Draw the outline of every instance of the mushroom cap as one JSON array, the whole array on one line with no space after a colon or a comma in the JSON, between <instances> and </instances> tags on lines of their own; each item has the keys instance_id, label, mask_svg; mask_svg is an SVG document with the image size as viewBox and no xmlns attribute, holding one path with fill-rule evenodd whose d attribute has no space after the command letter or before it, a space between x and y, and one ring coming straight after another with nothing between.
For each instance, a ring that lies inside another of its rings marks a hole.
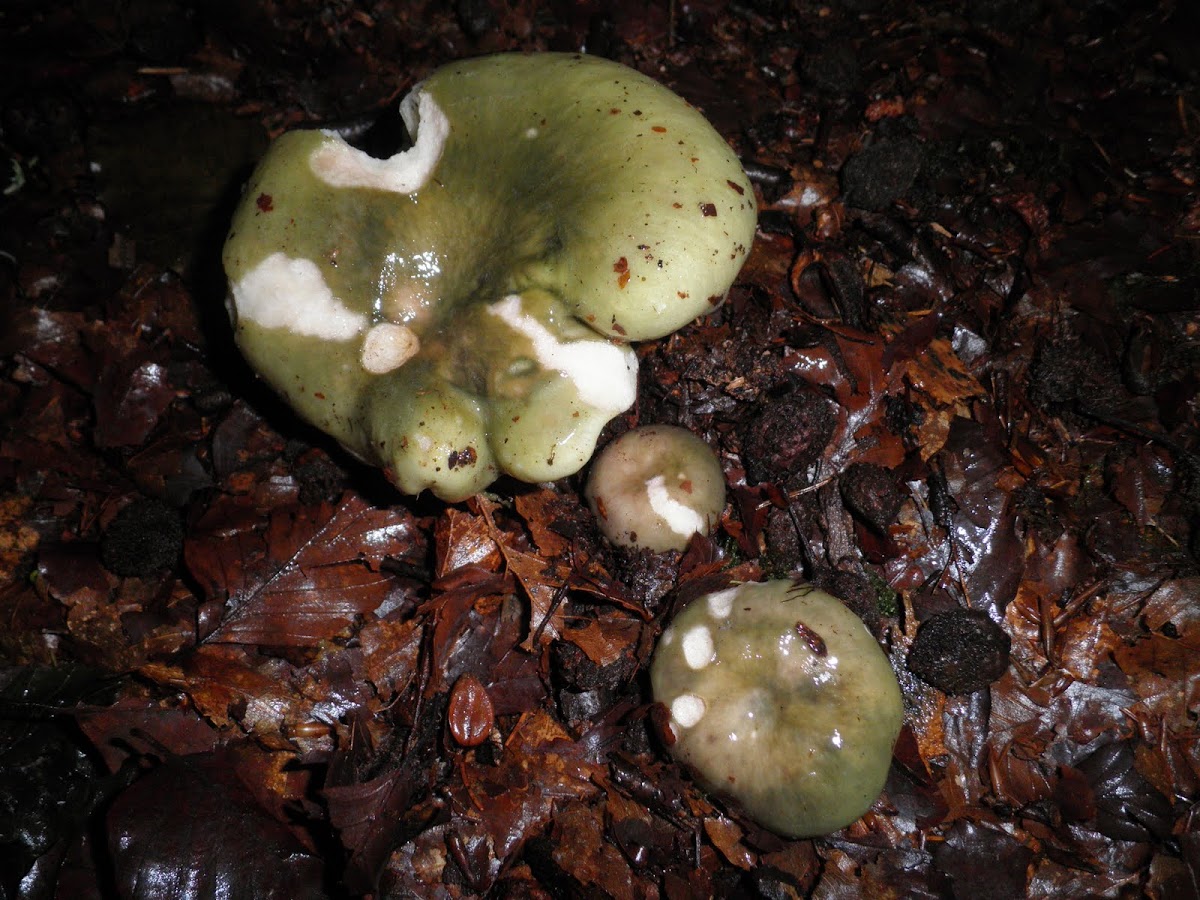
<instances>
[{"instance_id":1,"label":"mushroom cap","mask_svg":"<svg viewBox=\"0 0 1200 900\"><path fill-rule=\"evenodd\" d=\"M834 597L809 585L778 579L760 584L745 584L699 598L678 614L662 635L650 665L653 696L670 710L671 754L693 770L699 782L708 789L731 798L763 826L790 837L818 836L845 827L868 810L883 788L903 716L899 686L887 658L861 621Z\"/></svg>"},{"instance_id":2,"label":"mushroom cap","mask_svg":"<svg viewBox=\"0 0 1200 900\"><path fill-rule=\"evenodd\" d=\"M664 424L634 428L608 444L594 460L585 493L602 533L614 544L660 551L684 549L693 533L709 534L725 505L725 480L719 461L706 443L685 429Z\"/></svg>"},{"instance_id":3,"label":"mushroom cap","mask_svg":"<svg viewBox=\"0 0 1200 900\"><path fill-rule=\"evenodd\" d=\"M578 471L591 455L600 429L636 397L636 358L623 342L663 336L720 303L748 254L757 218L753 190L729 146L692 106L652 79L619 64L578 54L504 54L451 64L435 72L401 102L414 146L385 160L369 157L329 131L298 131L280 136L253 174L223 252L237 342L252 366L304 416L368 462L382 465L400 489L414 494L427 487L446 500L465 499L505 472L526 481L549 481Z\"/></svg>"}]
</instances>

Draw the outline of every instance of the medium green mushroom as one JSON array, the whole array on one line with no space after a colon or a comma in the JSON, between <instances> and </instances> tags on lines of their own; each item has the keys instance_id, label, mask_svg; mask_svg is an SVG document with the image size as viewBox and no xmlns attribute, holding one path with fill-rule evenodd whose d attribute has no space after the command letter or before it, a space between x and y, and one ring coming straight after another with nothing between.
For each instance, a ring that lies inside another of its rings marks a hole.
<instances>
[{"instance_id":1,"label":"medium green mushroom","mask_svg":"<svg viewBox=\"0 0 1200 900\"><path fill-rule=\"evenodd\" d=\"M709 534L725 505L725 482L720 464L707 444L684 428L656 424L632 429L606 446L593 463L585 493L602 533L614 544L658 551L683 550L694 533Z\"/></svg>"},{"instance_id":2,"label":"medium green mushroom","mask_svg":"<svg viewBox=\"0 0 1200 900\"><path fill-rule=\"evenodd\" d=\"M652 696L669 709L669 752L692 769L705 788L732 798L758 823L788 837L809 837L829 833L850 824L868 810L883 788L902 720L902 702L897 680L882 650L860 620L836 598L813 587L784 579L758 584L747 583L697 599L680 612L662 635L651 662Z\"/></svg>"},{"instance_id":3,"label":"medium green mushroom","mask_svg":"<svg viewBox=\"0 0 1200 900\"><path fill-rule=\"evenodd\" d=\"M236 339L253 368L299 412L358 456L380 466L405 493L427 489L452 502L483 489L502 473L537 483L577 472L591 456L600 429L635 400L637 364L627 342L661 337L720 304L747 255L757 219L753 190L729 146L693 107L658 83L620 64L578 54L506 54L455 63L438 70L405 98L400 109L414 144L388 159L372 158L328 131L297 131L279 137L253 175L223 251Z\"/></svg>"}]
</instances>

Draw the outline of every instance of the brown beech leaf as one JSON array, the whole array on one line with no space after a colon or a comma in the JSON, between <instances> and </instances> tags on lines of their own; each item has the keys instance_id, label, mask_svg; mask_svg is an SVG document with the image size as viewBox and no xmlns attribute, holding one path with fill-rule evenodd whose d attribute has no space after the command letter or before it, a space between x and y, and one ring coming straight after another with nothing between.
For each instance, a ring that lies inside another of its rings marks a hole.
<instances>
[{"instance_id":1,"label":"brown beech leaf","mask_svg":"<svg viewBox=\"0 0 1200 900\"><path fill-rule=\"evenodd\" d=\"M640 622L629 619L609 617L601 621L591 620L583 628L568 628L563 631L563 638L579 647L597 666L605 666L616 662L626 650L636 647L642 626Z\"/></svg>"},{"instance_id":2,"label":"brown beech leaf","mask_svg":"<svg viewBox=\"0 0 1200 900\"><path fill-rule=\"evenodd\" d=\"M1059 661L1062 668L1077 679L1090 681L1095 679L1100 665L1120 645L1120 639L1102 617L1074 617L1064 623L1058 638L1060 646Z\"/></svg>"},{"instance_id":3,"label":"brown beech leaf","mask_svg":"<svg viewBox=\"0 0 1200 900\"><path fill-rule=\"evenodd\" d=\"M602 810L592 806L576 803L569 806L555 818L548 845L550 859L560 871L578 883L599 891L600 895L620 900L635 900L640 894L633 882L628 862L618 848L604 838L605 829Z\"/></svg>"},{"instance_id":4,"label":"brown beech leaf","mask_svg":"<svg viewBox=\"0 0 1200 900\"><path fill-rule=\"evenodd\" d=\"M179 757L214 750L221 739L218 730L194 711L164 706L150 700L129 698L121 700L107 708L88 708L77 713L77 722L112 771L116 771L129 756L129 750L146 744L149 737L154 748L164 748Z\"/></svg>"},{"instance_id":5,"label":"brown beech leaf","mask_svg":"<svg viewBox=\"0 0 1200 900\"><path fill-rule=\"evenodd\" d=\"M952 407L969 399L983 394L982 386L970 373L957 355L948 339L939 337L930 341L923 351L909 360L906 369L907 380L913 388L923 392L937 407Z\"/></svg>"},{"instance_id":6,"label":"brown beech leaf","mask_svg":"<svg viewBox=\"0 0 1200 900\"><path fill-rule=\"evenodd\" d=\"M1185 644L1195 649L1200 649L1200 604L1196 603L1200 595L1200 577L1189 577L1165 582L1148 598L1142 612L1145 623L1153 631L1162 631L1169 625Z\"/></svg>"},{"instance_id":7,"label":"brown beech leaf","mask_svg":"<svg viewBox=\"0 0 1200 900\"><path fill-rule=\"evenodd\" d=\"M5 495L0 497L0 585L7 585L19 576L19 565L26 556L36 549L40 540L40 536L36 529L24 523L32 504L28 497Z\"/></svg>"},{"instance_id":8,"label":"brown beech leaf","mask_svg":"<svg viewBox=\"0 0 1200 900\"><path fill-rule=\"evenodd\" d=\"M185 547L186 564L211 598L226 600L226 614L209 640L230 643L308 646L333 636L355 619L380 607L393 585L392 578L378 569L385 555L406 556L419 552L424 542L411 516L398 510L373 508L356 494L347 494L336 507L325 503L318 507L286 507L273 513L264 526L238 521L230 534L222 517L209 514L201 524L201 534L189 540Z\"/></svg>"},{"instance_id":9,"label":"brown beech leaf","mask_svg":"<svg viewBox=\"0 0 1200 900\"><path fill-rule=\"evenodd\" d=\"M541 831L552 816L556 804L594 796L598 792L594 780L604 772L605 767L589 757L587 744L575 742L559 723L538 709L522 716L506 740L504 752L499 765L489 766L472 759L462 766L462 785L456 788L455 802L471 817L482 815L498 859L505 860L533 835Z\"/></svg>"},{"instance_id":10,"label":"brown beech leaf","mask_svg":"<svg viewBox=\"0 0 1200 900\"><path fill-rule=\"evenodd\" d=\"M1158 634L1151 634L1131 645L1118 647L1113 655L1118 666L1129 675L1133 689L1145 706L1164 719L1169 726L1180 731L1191 728L1200 705L1200 669L1197 665L1195 648L1182 641L1168 638Z\"/></svg>"},{"instance_id":11,"label":"brown beech leaf","mask_svg":"<svg viewBox=\"0 0 1200 900\"><path fill-rule=\"evenodd\" d=\"M427 689L436 692L448 691L459 674L479 665L480 645L489 643L488 629L482 626L482 617L476 606L490 607L495 598L515 591L516 585L510 577L473 567L458 570L451 578L435 583L435 589L442 591L422 605L419 614L432 624L430 649L435 661Z\"/></svg>"},{"instance_id":12,"label":"brown beech leaf","mask_svg":"<svg viewBox=\"0 0 1200 900\"><path fill-rule=\"evenodd\" d=\"M0 340L0 354L8 355L18 353L29 363L47 369L66 382L91 388L98 374L98 364L95 356L83 347L88 338L103 330L103 324L89 322L83 313L37 307L13 309Z\"/></svg>"},{"instance_id":13,"label":"brown beech leaf","mask_svg":"<svg viewBox=\"0 0 1200 900\"><path fill-rule=\"evenodd\" d=\"M369 623L361 629L357 636L364 655L364 666L366 676L384 701L404 690L415 676L420 646L426 630L415 620L400 622L385 620Z\"/></svg>"},{"instance_id":14,"label":"brown beech leaf","mask_svg":"<svg viewBox=\"0 0 1200 900\"><path fill-rule=\"evenodd\" d=\"M883 425L881 413L886 398L896 386L898 375L890 369L888 346L878 337L844 326L838 326L829 345L790 351L787 360L793 369L831 392L839 407L837 427L826 452L829 465L838 470L853 461L866 461L888 467L898 466L904 455L904 449L897 435Z\"/></svg>"},{"instance_id":15,"label":"brown beech leaf","mask_svg":"<svg viewBox=\"0 0 1200 900\"><path fill-rule=\"evenodd\" d=\"M508 572L515 576L529 598L531 606L530 633L521 648L532 652L536 643L547 643L559 635L562 617L560 605L569 572L564 564L557 564L516 546L513 537L496 525L494 515L496 504L481 495L475 499L488 525L491 537L502 553Z\"/></svg>"},{"instance_id":16,"label":"brown beech leaf","mask_svg":"<svg viewBox=\"0 0 1200 900\"><path fill-rule=\"evenodd\" d=\"M933 852L935 866L951 880L954 898L977 898L981 900L1001 900L1005 898L1027 896L1028 867L1034 855L1032 849L1000 829L960 819L948 830L945 840L937 845Z\"/></svg>"},{"instance_id":17,"label":"brown beech leaf","mask_svg":"<svg viewBox=\"0 0 1200 900\"><path fill-rule=\"evenodd\" d=\"M1017 531L1011 492L1005 485L1009 473L1008 458L1002 446L1002 436L992 422L985 424L959 417L949 427L939 459L955 506L951 516L954 536L954 572L972 607L1001 614L1016 594L1024 568L1025 549Z\"/></svg>"},{"instance_id":18,"label":"brown beech leaf","mask_svg":"<svg viewBox=\"0 0 1200 900\"><path fill-rule=\"evenodd\" d=\"M907 890L889 885L886 879L891 873L879 863L863 864L840 849L834 848L827 854L818 889L820 896L834 900L858 900L867 896L879 900L898 900L912 896Z\"/></svg>"},{"instance_id":19,"label":"brown beech leaf","mask_svg":"<svg viewBox=\"0 0 1200 900\"><path fill-rule=\"evenodd\" d=\"M144 443L176 396L176 390L170 383L165 362L146 352L131 359L123 360L104 369L97 384L95 397L96 421L92 438L98 446L104 448L139 446Z\"/></svg>"},{"instance_id":20,"label":"brown beech leaf","mask_svg":"<svg viewBox=\"0 0 1200 900\"><path fill-rule=\"evenodd\" d=\"M924 351L908 361L904 371L906 381L913 390L913 396L924 412L924 419L917 429L922 459L929 459L943 446L957 417L963 414L969 400L983 394L982 386L967 370L955 353L949 341L938 338L931 341Z\"/></svg>"},{"instance_id":21,"label":"brown beech leaf","mask_svg":"<svg viewBox=\"0 0 1200 900\"><path fill-rule=\"evenodd\" d=\"M370 886L391 849L394 833L401 829L403 819L415 811L414 794L418 789L403 770L392 770L365 782L325 787L322 794L329 808L330 823L338 832L340 840L351 855L347 880L366 892Z\"/></svg>"},{"instance_id":22,"label":"brown beech leaf","mask_svg":"<svg viewBox=\"0 0 1200 900\"><path fill-rule=\"evenodd\" d=\"M1011 670L992 686L992 711L988 751L988 772L992 786L999 797L1019 808L1052 796L1053 788L1050 779L1053 774L1052 764L1042 758L1053 738L1053 726L1046 721L1044 706L1039 705Z\"/></svg>"},{"instance_id":23,"label":"brown beech leaf","mask_svg":"<svg viewBox=\"0 0 1200 900\"><path fill-rule=\"evenodd\" d=\"M1161 512L1172 482L1170 464L1151 448L1141 447L1134 455L1110 467L1109 477L1112 483L1113 496L1134 518L1140 528L1146 528Z\"/></svg>"},{"instance_id":24,"label":"brown beech leaf","mask_svg":"<svg viewBox=\"0 0 1200 900\"><path fill-rule=\"evenodd\" d=\"M254 481L267 475L278 462L284 449L283 439L254 408L239 400L232 406L212 431L212 466L217 478L238 494L254 486Z\"/></svg>"},{"instance_id":25,"label":"brown beech leaf","mask_svg":"<svg viewBox=\"0 0 1200 900\"><path fill-rule=\"evenodd\" d=\"M521 494L515 498L515 507L528 527L535 544L542 553L548 557L563 556L570 552L572 542L562 532L570 533L580 520L588 515L576 497L569 498L548 489L542 489Z\"/></svg>"},{"instance_id":26,"label":"brown beech leaf","mask_svg":"<svg viewBox=\"0 0 1200 900\"><path fill-rule=\"evenodd\" d=\"M185 692L197 710L219 728L237 725L263 742L283 748L288 746L284 734L292 724L311 720L312 702L302 697L288 682L289 668L283 660L255 659L246 655L241 647L215 644L200 647L179 666L151 663L140 668L139 674L157 683Z\"/></svg>"},{"instance_id":27,"label":"brown beech leaf","mask_svg":"<svg viewBox=\"0 0 1200 900\"><path fill-rule=\"evenodd\" d=\"M598 559L582 553L576 553L572 555L569 585L570 589L596 597L644 620L650 619L650 615L645 606L646 597L628 588L608 572Z\"/></svg>"},{"instance_id":28,"label":"brown beech leaf","mask_svg":"<svg viewBox=\"0 0 1200 900\"><path fill-rule=\"evenodd\" d=\"M447 508L435 525L435 576L440 579L455 571L470 566L498 572L501 564L501 557L488 522L482 517L451 507Z\"/></svg>"},{"instance_id":29,"label":"brown beech leaf","mask_svg":"<svg viewBox=\"0 0 1200 900\"><path fill-rule=\"evenodd\" d=\"M752 869L756 863L755 855L748 850L742 841L744 835L742 830L735 822L722 816L714 816L704 817L703 824L706 835L729 862L739 868L746 870Z\"/></svg>"},{"instance_id":30,"label":"brown beech leaf","mask_svg":"<svg viewBox=\"0 0 1200 900\"><path fill-rule=\"evenodd\" d=\"M545 644L558 637L562 624L561 600L565 587L567 573L565 567L557 566L538 556L505 547L504 552L509 571L517 578L530 600L531 608L531 628L527 639L521 644L522 648L532 652L537 644Z\"/></svg>"}]
</instances>

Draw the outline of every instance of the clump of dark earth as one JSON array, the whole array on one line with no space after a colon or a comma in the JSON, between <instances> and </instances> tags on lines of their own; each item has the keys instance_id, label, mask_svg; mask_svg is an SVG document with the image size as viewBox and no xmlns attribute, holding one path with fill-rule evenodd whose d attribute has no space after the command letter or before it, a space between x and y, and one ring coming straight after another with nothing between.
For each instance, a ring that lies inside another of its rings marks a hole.
<instances>
[{"instance_id":1,"label":"clump of dark earth","mask_svg":"<svg viewBox=\"0 0 1200 900\"><path fill-rule=\"evenodd\" d=\"M999 678L1009 666L1010 637L983 612L977 610L955 609L934 616L921 625L907 659L907 668L923 681L950 695L965 695L981 690Z\"/></svg>"},{"instance_id":2,"label":"clump of dark earth","mask_svg":"<svg viewBox=\"0 0 1200 900\"><path fill-rule=\"evenodd\" d=\"M104 567L116 575L137 577L151 574L172 567L180 556L184 535L183 523L178 512L168 504L158 499L148 498L135 501L120 511L106 530L101 540L101 556Z\"/></svg>"},{"instance_id":3,"label":"clump of dark earth","mask_svg":"<svg viewBox=\"0 0 1200 900\"><path fill-rule=\"evenodd\" d=\"M898 137L882 140L867 147L848 160L842 171L842 185L847 205L875 212L884 210L894 201L904 196L912 185L921 169L922 147L914 138Z\"/></svg>"},{"instance_id":4,"label":"clump of dark earth","mask_svg":"<svg viewBox=\"0 0 1200 900\"><path fill-rule=\"evenodd\" d=\"M833 411L828 401L813 392L799 390L776 399L768 399L751 417L742 432L742 461L749 480L754 483L790 484L821 456L832 435L835 423Z\"/></svg>"},{"instance_id":5,"label":"clump of dark earth","mask_svg":"<svg viewBox=\"0 0 1200 900\"><path fill-rule=\"evenodd\" d=\"M844 502L853 515L877 533L886 534L889 526L895 521L904 499L893 475L887 470L877 465L866 463L856 463L847 468L839 479L839 485Z\"/></svg>"}]
</instances>

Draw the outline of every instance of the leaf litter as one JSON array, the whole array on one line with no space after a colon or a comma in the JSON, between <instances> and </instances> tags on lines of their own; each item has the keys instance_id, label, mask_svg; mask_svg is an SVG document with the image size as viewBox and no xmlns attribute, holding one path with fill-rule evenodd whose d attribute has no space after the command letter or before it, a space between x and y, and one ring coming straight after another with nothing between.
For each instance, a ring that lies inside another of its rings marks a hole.
<instances>
[{"instance_id":1,"label":"leaf litter","mask_svg":"<svg viewBox=\"0 0 1200 900\"><path fill-rule=\"evenodd\" d=\"M5 896L205 896L225 884L248 896L1130 896L1198 896L1200 538L1197 114L1196 15L1183 3L1117 11L1101 4L939 4L916 11L885 3L533 7L482 3L355 7L305 0L206 15L195 4L132 2L121 17L31 6L0 35L0 144L9 174L0 208L0 278L5 318L0 406L0 812ZM676 555L614 550L600 540L574 478L541 487L509 483L455 507L400 495L286 412L237 359L223 316L218 247L238 188L268 136L301 124L364 134L406 88L444 61L486 51L586 48L653 73L704 110L741 155L760 195L759 239L725 306L670 337L640 346L640 400L607 434L649 422L684 425L719 451L731 491L717 532ZM687 600L737 580L792 574L837 587L887 646L906 695L906 723L884 795L859 822L817 841L783 841L699 790L665 755L644 672L658 632ZM913 647L957 617L974 657L945 642L907 666ZM991 684L944 677L980 658Z\"/></svg>"}]
</instances>

